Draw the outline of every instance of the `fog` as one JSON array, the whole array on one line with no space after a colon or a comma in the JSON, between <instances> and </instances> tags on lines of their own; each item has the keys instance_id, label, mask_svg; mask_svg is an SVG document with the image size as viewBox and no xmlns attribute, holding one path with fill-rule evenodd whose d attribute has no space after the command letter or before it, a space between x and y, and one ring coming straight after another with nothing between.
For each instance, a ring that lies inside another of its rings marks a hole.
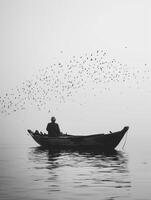
<instances>
[{"instance_id":1,"label":"fog","mask_svg":"<svg viewBox=\"0 0 151 200\"><path fill-rule=\"evenodd\" d=\"M114 2L101 0L102 1L73 1L69 0L57 1L24 0L18 1L0 0L0 44L0 89L2 98L13 89L14 93L19 86L24 82L32 80L38 73L40 76L39 70L48 68L52 65L57 64L53 71L58 70L57 63L64 63L63 67L68 65L73 57L77 60L85 54L90 55L98 50L106 52L106 60L110 61L115 58L116 62L113 67L116 68L116 63L120 63L124 70L125 66L131 77L130 81L126 79L124 83L111 81L109 85L106 83L96 84L91 80L86 83L85 87L80 89L69 98L65 98L65 102L59 103L58 98L52 101L47 99L45 107L39 110L36 105L27 101L25 109L12 112L8 115L5 113L1 113L1 131L2 141L7 140L8 136L13 139L15 133L23 143L26 137L24 134L28 128L45 131L46 124L54 114L63 132L67 132L71 134L87 134L104 132L121 129L124 125L129 125L132 130L150 130L149 124L150 120L150 101L151 97L150 78L150 72L151 68L149 55L150 49L150 23L149 25L150 13L149 11L150 1L129 1L123 1L115 0ZM135 75L135 80L131 79L138 69L140 76ZM104 89L109 87L109 90ZM64 68L62 70L69 70Z\"/></svg>"}]
</instances>

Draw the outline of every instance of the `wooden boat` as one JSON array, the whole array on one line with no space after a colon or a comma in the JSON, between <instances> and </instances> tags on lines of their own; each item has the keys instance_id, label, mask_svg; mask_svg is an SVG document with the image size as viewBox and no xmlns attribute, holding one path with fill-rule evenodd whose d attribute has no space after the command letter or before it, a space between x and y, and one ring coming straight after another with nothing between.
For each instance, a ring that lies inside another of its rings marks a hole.
<instances>
[{"instance_id":1,"label":"wooden boat","mask_svg":"<svg viewBox=\"0 0 151 200\"><path fill-rule=\"evenodd\" d=\"M115 149L122 139L129 128L130 127L126 126L121 131L115 132L111 132L108 134L99 134L83 136L67 135L62 135L58 137L48 137L48 135L44 134L41 131L40 133L37 131L34 132L30 130L28 130L29 133L36 142L41 146L45 148L52 149L52 150L56 149L61 150L88 150L111 151Z\"/></svg>"}]
</instances>

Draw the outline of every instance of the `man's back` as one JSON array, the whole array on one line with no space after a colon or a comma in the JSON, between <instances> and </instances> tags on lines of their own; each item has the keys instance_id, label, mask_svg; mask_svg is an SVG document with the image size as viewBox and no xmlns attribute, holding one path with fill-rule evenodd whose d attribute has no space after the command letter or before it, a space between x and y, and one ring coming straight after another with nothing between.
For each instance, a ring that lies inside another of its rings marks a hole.
<instances>
[{"instance_id":1,"label":"man's back","mask_svg":"<svg viewBox=\"0 0 151 200\"><path fill-rule=\"evenodd\" d=\"M60 131L59 126L57 123L51 122L52 123L48 123L46 130L48 131L48 135L49 137L53 137L60 136L61 135Z\"/></svg>"}]
</instances>

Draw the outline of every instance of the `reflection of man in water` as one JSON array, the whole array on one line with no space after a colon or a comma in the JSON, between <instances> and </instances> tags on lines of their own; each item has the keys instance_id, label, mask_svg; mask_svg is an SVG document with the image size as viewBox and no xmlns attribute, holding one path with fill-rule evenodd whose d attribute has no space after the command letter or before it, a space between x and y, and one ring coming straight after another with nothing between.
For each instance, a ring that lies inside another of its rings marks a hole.
<instances>
[{"instance_id":1,"label":"reflection of man in water","mask_svg":"<svg viewBox=\"0 0 151 200\"><path fill-rule=\"evenodd\" d=\"M61 135L60 129L58 124L56 122L55 124L56 118L54 117L51 118L51 123L48 123L46 130L48 131L48 136L51 137L56 137Z\"/></svg>"}]
</instances>

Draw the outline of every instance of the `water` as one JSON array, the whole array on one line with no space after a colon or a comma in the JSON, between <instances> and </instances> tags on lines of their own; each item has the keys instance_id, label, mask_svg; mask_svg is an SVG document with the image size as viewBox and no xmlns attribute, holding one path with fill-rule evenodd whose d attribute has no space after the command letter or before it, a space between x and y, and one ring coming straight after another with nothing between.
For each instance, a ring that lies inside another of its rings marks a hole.
<instances>
[{"instance_id":1,"label":"water","mask_svg":"<svg viewBox=\"0 0 151 200\"><path fill-rule=\"evenodd\" d=\"M27 200L48 200L46 199L56 200L65 199L76 200L80 199L109 200L117 199L121 200L128 199L150 199L151 193L149 187L151 183L151 176L150 167L151 163L150 156L146 146L146 152L144 152L139 148L130 148L131 145L129 141L124 151L120 146L118 150L111 154L107 154L82 152L51 152L47 150L43 150L34 143L24 144L6 144L4 143L0 145L0 199L10 200L20 200L18 199ZM141 150L138 152L135 150Z\"/></svg>"}]
</instances>

